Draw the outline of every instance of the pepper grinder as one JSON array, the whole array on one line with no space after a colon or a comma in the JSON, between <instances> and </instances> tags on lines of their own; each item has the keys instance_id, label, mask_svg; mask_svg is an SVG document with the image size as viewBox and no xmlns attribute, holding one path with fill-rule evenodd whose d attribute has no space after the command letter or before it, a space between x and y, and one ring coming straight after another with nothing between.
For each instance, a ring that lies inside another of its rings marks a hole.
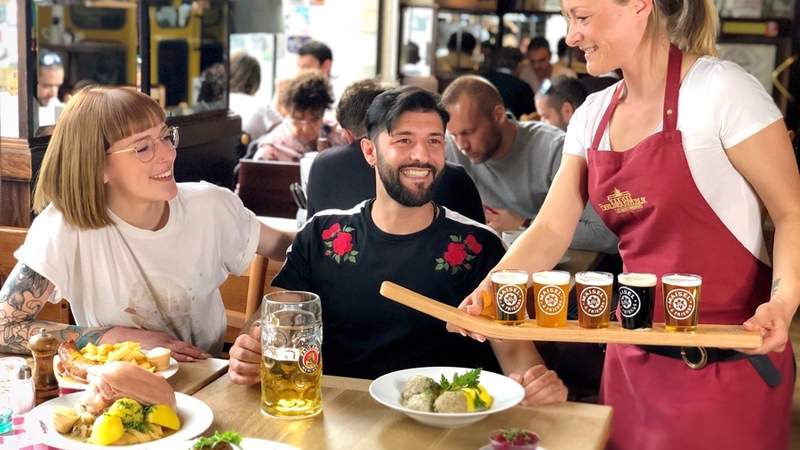
<instances>
[{"instance_id":1,"label":"pepper grinder","mask_svg":"<svg viewBox=\"0 0 800 450\"><path fill-rule=\"evenodd\" d=\"M29 345L34 358L33 377L35 389L35 404L38 405L52 398L57 397L59 393L57 381L54 374L53 359L59 344L58 340L42 327L39 332L30 338Z\"/></svg>"}]
</instances>

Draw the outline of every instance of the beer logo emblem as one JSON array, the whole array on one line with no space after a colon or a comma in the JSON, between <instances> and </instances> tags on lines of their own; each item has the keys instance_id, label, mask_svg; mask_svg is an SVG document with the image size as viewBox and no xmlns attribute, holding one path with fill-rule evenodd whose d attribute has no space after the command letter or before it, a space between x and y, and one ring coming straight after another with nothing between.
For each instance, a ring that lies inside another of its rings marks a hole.
<instances>
[{"instance_id":1,"label":"beer logo emblem","mask_svg":"<svg viewBox=\"0 0 800 450\"><path fill-rule=\"evenodd\" d=\"M586 315L593 317L599 317L605 310L608 303L608 299L603 289L596 287L585 287L581 293L580 300L580 304L583 311Z\"/></svg>"},{"instance_id":2,"label":"beer logo emblem","mask_svg":"<svg viewBox=\"0 0 800 450\"><path fill-rule=\"evenodd\" d=\"M565 298L562 289L557 286L549 285L543 287L539 292L537 299L537 301L542 312L549 315L555 315L561 312L565 305Z\"/></svg>"},{"instance_id":3,"label":"beer logo emblem","mask_svg":"<svg viewBox=\"0 0 800 450\"><path fill-rule=\"evenodd\" d=\"M301 371L307 374L311 374L317 371L320 361L320 356L319 347L315 344L310 344L301 348L300 352L300 356L298 360L298 365Z\"/></svg>"},{"instance_id":4,"label":"beer logo emblem","mask_svg":"<svg viewBox=\"0 0 800 450\"><path fill-rule=\"evenodd\" d=\"M641 299L635 291L627 287L623 286L619 288L620 306L620 310L623 317L631 318L637 315L641 307Z\"/></svg>"},{"instance_id":5,"label":"beer logo emblem","mask_svg":"<svg viewBox=\"0 0 800 450\"><path fill-rule=\"evenodd\" d=\"M503 313L510 314L516 314L523 306L525 293L519 286L513 285L504 285L497 290L497 297L498 307Z\"/></svg>"},{"instance_id":6,"label":"beer logo emblem","mask_svg":"<svg viewBox=\"0 0 800 450\"><path fill-rule=\"evenodd\" d=\"M606 196L609 202L600 204L602 211L607 211L612 210L618 214L642 209L647 202L646 197L643 196L634 198L629 191L621 191L615 187L613 194Z\"/></svg>"},{"instance_id":7,"label":"beer logo emblem","mask_svg":"<svg viewBox=\"0 0 800 450\"><path fill-rule=\"evenodd\" d=\"M691 293L683 289L674 289L667 294L666 303L666 308L669 315L675 319L682 320L689 318L693 313L695 309L695 300Z\"/></svg>"}]
</instances>

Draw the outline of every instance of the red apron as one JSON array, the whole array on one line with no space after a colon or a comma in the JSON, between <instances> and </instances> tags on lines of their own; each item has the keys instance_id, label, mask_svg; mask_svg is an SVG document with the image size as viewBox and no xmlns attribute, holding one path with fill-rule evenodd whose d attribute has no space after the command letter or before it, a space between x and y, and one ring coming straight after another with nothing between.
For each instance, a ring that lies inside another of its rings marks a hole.
<instances>
[{"instance_id":1,"label":"red apron","mask_svg":"<svg viewBox=\"0 0 800 450\"><path fill-rule=\"evenodd\" d=\"M626 271L662 274L672 272L695 273L704 277L698 318L701 323L737 324L749 319L760 303L770 298L771 268L757 259L733 236L704 199L695 184L687 162L677 121L682 52L673 46L670 51L663 120L663 130L648 137L626 152L598 151L598 147L619 100L621 83L599 125L588 153L588 188L590 200L609 228L619 236L619 247ZM631 345L608 345L602 378L600 399L614 408L613 427L609 448L638 450L671 448L678 449L775 450L788 448L794 378L793 354L788 343L783 352L768 355L783 377L779 386L770 389L747 359L710 364L701 370L690 369L682 360L653 354ZM657 300L654 321L664 321L663 305ZM656 299L661 299L661 287L659 282Z\"/></svg>"}]
</instances>

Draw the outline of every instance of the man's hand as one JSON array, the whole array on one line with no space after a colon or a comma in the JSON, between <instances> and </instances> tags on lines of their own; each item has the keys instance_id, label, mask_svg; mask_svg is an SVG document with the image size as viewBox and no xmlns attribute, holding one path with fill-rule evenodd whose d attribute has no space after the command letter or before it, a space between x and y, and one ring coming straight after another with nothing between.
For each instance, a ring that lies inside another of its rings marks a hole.
<instances>
[{"instance_id":1,"label":"man's hand","mask_svg":"<svg viewBox=\"0 0 800 450\"><path fill-rule=\"evenodd\" d=\"M540 405L547 404L558 403L566 401L568 390L562 381L554 371L548 369L542 364L531 366L524 374L518 374L512 373L507 376L521 384L525 390L525 396L522 402L524 406Z\"/></svg>"},{"instance_id":2,"label":"man's hand","mask_svg":"<svg viewBox=\"0 0 800 450\"><path fill-rule=\"evenodd\" d=\"M508 210L495 208L484 207L484 210L487 224L499 233L505 231L519 230L522 227L525 219L522 217Z\"/></svg>"},{"instance_id":3,"label":"man's hand","mask_svg":"<svg viewBox=\"0 0 800 450\"><path fill-rule=\"evenodd\" d=\"M139 342L142 349L151 349L157 347L163 347L168 348L172 351L172 355L177 361L184 362L190 362L199 359L207 359L210 355L202 350L186 342L176 339L167 333L160 331L155 331L124 327L113 327L102 335L97 344L110 343L115 343L127 341Z\"/></svg>"},{"instance_id":4,"label":"man's hand","mask_svg":"<svg viewBox=\"0 0 800 450\"><path fill-rule=\"evenodd\" d=\"M249 334L245 333L238 336L229 353L230 357L229 364L229 374L231 381L237 384L250 385L260 382L260 367L262 355L261 350L261 344L257 336L260 336L260 327L255 326Z\"/></svg>"}]
</instances>

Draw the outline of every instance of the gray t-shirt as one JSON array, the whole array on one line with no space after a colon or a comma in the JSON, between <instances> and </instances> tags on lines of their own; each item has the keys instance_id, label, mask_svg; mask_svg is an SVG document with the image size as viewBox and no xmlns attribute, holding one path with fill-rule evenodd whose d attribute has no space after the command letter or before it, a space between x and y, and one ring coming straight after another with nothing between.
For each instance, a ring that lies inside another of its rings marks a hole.
<instances>
[{"instance_id":1,"label":"gray t-shirt","mask_svg":"<svg viewBox=\"0 0 800 450\"><path fill-rule=\"evenodd\" d=\"M541 122L514 122L517 126L517 133L508 156L500 160L489 160L481 164L474 164L456 148L453 141L448 139L447 152L447 160L457 163L463 166L475 183L483 201L487 206L507 209L526 218L534 218L539 212L560 164L565 135L561 130ZM612 253L617 253L617 238L603 223L591 205L587 205L578 224L570 248Z\"/></svg>"}]
</instances>

